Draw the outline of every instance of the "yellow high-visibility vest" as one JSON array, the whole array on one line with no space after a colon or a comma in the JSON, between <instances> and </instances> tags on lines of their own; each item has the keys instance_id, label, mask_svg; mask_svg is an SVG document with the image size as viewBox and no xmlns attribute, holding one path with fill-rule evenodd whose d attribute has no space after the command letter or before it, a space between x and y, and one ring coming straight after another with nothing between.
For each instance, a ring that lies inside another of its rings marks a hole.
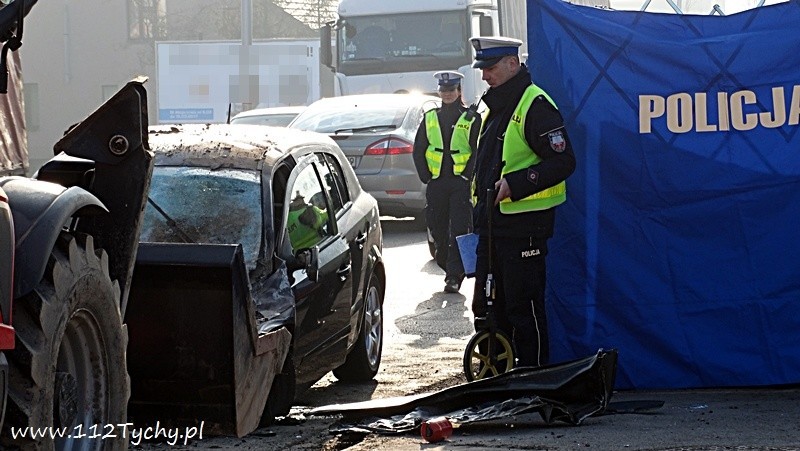
<instances>
[{"instance_id":1,"label":"yellow high-visibility vest","mask_svg":"<svg viewBox=\"0 0 800 451\"><path fill-rule=\"evenodd\" d=\"M453 167L454 175L460 175L464 170L472 152L469 140L472 126L476 118L467 119L467 114L466 112L461 115L456 123L451 137L450 148L452 158L454 163ZM425 118L426 130L429 144L425 154L427 164L433 179L437 178L440 174L444 148L441 130L436 109L425 113Z\"/></svg>"},{"instance_id":2,"label":"yellow high-visibility vest","mask_svg":"<svg viewBox=\"0 0 800 451\"><path fill-rule=\"evenodd\" d=\"M524 126L527 114L534 100L541 95L552 104L554 108L558 108L550 96L535 84L531 84L526 90L517 105L508 124L503 142L502 159L504 163L501 173L501 178L509 173L526 168L540 162L541 159L532 149L525 138ZM499 206L501 213L510 214L549 209L562 203L566 200L566 182L562 181L556 185L516 201L507 198L501 201Z\"/></svg>"}]
</instances>

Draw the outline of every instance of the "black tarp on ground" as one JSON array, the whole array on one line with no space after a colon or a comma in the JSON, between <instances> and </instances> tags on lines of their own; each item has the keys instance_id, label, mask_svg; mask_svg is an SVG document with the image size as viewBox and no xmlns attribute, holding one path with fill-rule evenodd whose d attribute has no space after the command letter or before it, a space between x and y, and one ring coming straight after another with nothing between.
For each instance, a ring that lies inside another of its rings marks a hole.
<instances>
[{"instance_id":1,"label":"black tarp on ground","mask_svg":"<svg viewBox=\"0 0 800 451\"><path fill-rule=\"evenodd\" d=\"M343 415L341 421L332 427L331 432L374 432L388 434L407 432L418 428L423 421L443 416L458 424L490 420L529 412L538 411L546 423L560 421L577 425L589 416L601 414L608 405L613 390L617 359L617 350L600 350L595 355L580 359L536 368L521 367L495 377L463 384L432 393L345 404L323 406L310 410L309 415Z\"/></svg>"}]
</instances>

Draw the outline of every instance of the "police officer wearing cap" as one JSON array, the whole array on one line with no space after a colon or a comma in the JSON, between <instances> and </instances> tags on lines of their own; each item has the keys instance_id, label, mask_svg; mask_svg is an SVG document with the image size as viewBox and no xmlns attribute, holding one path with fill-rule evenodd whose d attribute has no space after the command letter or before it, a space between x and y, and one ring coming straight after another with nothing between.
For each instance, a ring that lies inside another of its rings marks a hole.
<instances>
[{"instance_id":1,"label":"police officer wearing cap","mask_svg":"<svg viewBox=\"0 0 800 451\"><path fill-rule=\"evenodd\" d=\"M464 277L464 270L458 250L455 237L470 232L472 223L472 207L470 199L470 182L474 166L473 154L476 147L481 120L474 108L466 108L461 99L461 80L464 75L454 71L441 71L433 75L438 81L438 91L442 101L442 107L427 112L417 131L413 154L415 164L420 180L427 185L426 196L426 219L436 247L435 256L438 265L446 271L444 292L453 293L458 292Z\"/></svg>"},{"instance_id":2,"label":"police officer wearing cap","mask_svg":"<svg viewBox=\"0 0 800 451\"><path fill-rule=\"evenodd\" d=\"M475 232L479 234L475 287L472 308L476 318L476 329L482 327L480 319L486 315L486 300L484 288L489 270L489 255L491 251L491 272L496 283L493 308L498 326L512 338L518 366L540 366L549 363L549 343L545 304L545 296L547 241L553 235L556 206L566 200L566 178L574 172L576 163L572 147L560 113L552 99L540 88L533 83L527 67L520 62L518 51L522 41L504 37L477 37L470 40L475 50L474 67L482 70L482 78L490 86L481 98L487 108L477 151L474 194L478 198L473 215ZM488 215L492 215L492 250L488 241ZM493 200L486 194L488 189L493 189Z\"/></svg>"}]
</instances>

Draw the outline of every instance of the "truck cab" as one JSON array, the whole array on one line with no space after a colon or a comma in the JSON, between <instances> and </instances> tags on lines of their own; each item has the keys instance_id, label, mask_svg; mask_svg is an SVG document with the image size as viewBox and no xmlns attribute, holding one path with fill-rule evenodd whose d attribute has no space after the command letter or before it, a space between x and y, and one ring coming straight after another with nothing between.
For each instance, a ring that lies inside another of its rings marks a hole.
<instances>
[{"instance_id":1,"label":"truck cab","mask_svg":"<svg viewBox=\"0 0 800 451\"><path fill-rule=\"evenodd\" d=\"M480 71L471 67L473 51L469 43L469 37L505 34L514 37L524 37L524 30L514 30L512 18L524 25L524 4L514 1L504 2L500 8L497 0L409 0L402 2L392 2L368 0L341 0L338 11L338 20L321 28L321 61L335 72L334 95L368 93L394 93L415 92L435 94L434 73L441 70L457 70L464 75L462 94L466 104L474 103L488 87L482 80ZM520 9L521 13L510 14L512 8ZM506 3L521 5L507 8Z\"/></svg>"}]
</instances>

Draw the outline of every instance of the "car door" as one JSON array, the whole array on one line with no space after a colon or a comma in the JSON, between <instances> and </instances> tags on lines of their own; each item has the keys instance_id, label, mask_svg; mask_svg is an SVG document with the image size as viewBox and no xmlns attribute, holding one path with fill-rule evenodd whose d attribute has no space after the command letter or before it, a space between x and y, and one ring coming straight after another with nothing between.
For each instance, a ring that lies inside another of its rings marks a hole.
<instances>
[{"instance_id":1,"label":"car door","mask_svg":"<svg viewBox=\"0 0 800 451\"><path fill-rule=\"evenodd\" d=\"M337 224L339 231L348 243L351 253L353 280L353 293L352 303L353 307L364 289L364 268L366 261L365 245L369 228L369 220L363 211L354 211L353 202L350 198L350 194L342 170L342 164L348 164L339 160L333 155L329 153L320 153L319 158L326 164L319 168L324 186L331 198L333 208L336 213Z\"/></svg>"},{"instance_id":2,"label":"car door","mask_svg":"<svg viewBox=\"0 0 800 451\"><path fill-rule=\"evenodd\" d=\"M297 321L295 331L295 353L299 364L297 369L299 381L304 379L303 373L331 370L341 362L346 354L350 299L352 295L352 269L350 249L344 237L339 233L329 198L323 188L319 172L319 161L317 155L310 155L301 160L292 172L287 185L286 196L284 200L286 216L284 223L294 255L316 249L318 270L316 278L304 268L294 270L292 274L294 281L293 286L297 307Z\"/></svg>"}]
</instances>

